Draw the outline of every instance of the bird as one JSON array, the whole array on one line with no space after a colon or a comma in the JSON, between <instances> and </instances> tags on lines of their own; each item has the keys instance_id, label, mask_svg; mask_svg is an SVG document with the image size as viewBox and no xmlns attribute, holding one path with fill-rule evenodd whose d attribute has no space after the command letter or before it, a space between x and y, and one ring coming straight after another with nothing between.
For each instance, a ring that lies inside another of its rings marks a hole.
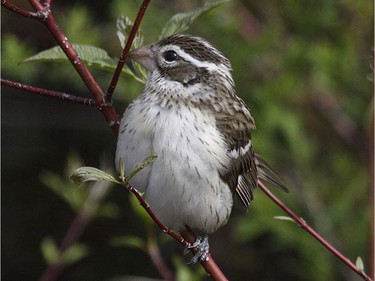
<instances>
[{"instance_id":1,"label":"bird","mask_svg":"<svg viewBox=\"0 0 375 281\"><path fill-rule=\"evenodd\" d=\"M208 236L227 223L232 210L234 197L237 197L245 209L249 207L258 180L263 180L283 190L287 191L284 181L274 171L253 149L251 132L255 127L255 122L245 102L236 94L230 61L218 50L206 40L200 37L184 34L174 34L159 41L136 49L129 53L130 59L142 65L148 72L147 80L143 92L126 109L121 120L115 158L117 168L122 167L128 172L133 170L149 156L157 156L156 160L136 174L130 181L143 195L151 209L161 222L168 227L181 232L187 229L191 229L200 234L192 245L198 249L192 259L193 263L207 260L209 251Z\"/></svg>"}]
</instances>

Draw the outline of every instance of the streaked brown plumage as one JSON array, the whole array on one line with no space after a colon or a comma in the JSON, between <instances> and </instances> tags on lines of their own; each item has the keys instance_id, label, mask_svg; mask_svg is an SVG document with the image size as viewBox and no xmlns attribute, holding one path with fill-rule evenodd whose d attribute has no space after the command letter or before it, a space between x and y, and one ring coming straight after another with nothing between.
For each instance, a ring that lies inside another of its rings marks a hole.
<instances>
[{"instance_id":1,"label":"streaked brown plumage","mask_svg":"<svg viewBox=\"0 0 375 281\"><path fill-rule=\"evenodd\" d=\"M235 93L229 60L202 38L185 35L174 35L160 41L133 51L131 58L143 65L149 72L148 78L143 94L134 101L125 112L121 123L116 155L116 164L123 160L126 171L130 171L150 155L158 155L157 160L134 177L132 183L143 192L148 203L162 222L170 227L182 230L187 226L204 234L212 233L228 221L232 207L232 194L236 194L246 209L250 204L259 178L285 190L283 182L261 158L254 153L251 138L251 130L255 128L255 123L247 106ZM205 259L208 245L204 245L194 260Z\"/></svg>"}]
</instances>

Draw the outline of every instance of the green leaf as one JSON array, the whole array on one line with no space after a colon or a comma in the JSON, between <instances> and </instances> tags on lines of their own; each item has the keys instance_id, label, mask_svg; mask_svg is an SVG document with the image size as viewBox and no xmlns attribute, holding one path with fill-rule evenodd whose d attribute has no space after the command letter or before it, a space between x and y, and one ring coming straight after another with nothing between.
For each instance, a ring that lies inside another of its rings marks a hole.
<instances>
[{"instance_id":1,"label":"green leaf","mask_svg":"<svg viewBox=\"0 0 375 281\"><path fill-rule=\"evenodd\" d=\"M87 189L83 188L77 188L75 184L71 181L69 181L69 178L77 168L84 165L82 160L80 158L76 153L70 152L67 158L67 161L65 165L63 175L61 175L44 170L40 175L40 179L47 187L71 206L73 210L77 211L82 208L89 195L91 191Z\"/></svg>"},{"instance_id":2,"label":"green leaf","mask_svg":"<svg viewBox=\"0 0 375 281\"><path fill-rule=\"evenodd\" d=\"M73 174L70 178L70 180L74 182L75 184L79 185L84 182L91 181L105 181L117 183L118 184L122 184L109 174L99 169L92 167L79 167Z\"/></svg>"},{"instance_id":3,"label":"green leaf","mask_svg":"<svg viewBox=\"0 0 375 281\"><path fill-rule=\"evenodd\" d=\"M129 36L134 24L126 15L121 15L117 20L116 24L117 28L117 29L116 35L118 36L120 43L121 47L124 48L126 44L127 39ZM133 41L131 49L134 49L139 47L143 45L143 34L141 30L142 29L138 29L135 37Z\"/></svg>"},{"instance_id":4,"label":"green leaf","mask_svg":"<svg viewBox=\"0 0 375 281\"><path fill-rule=\"evenodd\" d=\"M111 58L106 51L100 48L93 46L87 45L73 44L74 49L76 50L79 56L83 61L89 65L96 64L104 66L114 66L118 63L116 60ZM55 46L55 47L42 51L35 55L24 60L23 62L67 62L68 60L65 54L59 46Z\"/></svg>"},{"instance_id":5,"label":"green leaf","mask_svg":"<svg viewBox=\"0 0 375 281\"><path fill-rule=\"evenodd\" d=\"M127 235L125 236L115 237L112 239L110 241L111 246L120 247L125 247L139 249L144 250L146 247L146 242L140 237L133 235Z\"/></svg>"},{"instance_id":6,"label":"green leaf","mask_svg":"<svg viewBox=\"0 0 375 281\"><path fill-rule=\"evenodd\" d=\"M51 238L47 237L46 237L42 240L41 245L41 251L44 259L46 263L50 265L58 263L60 259L60 253L58 248L56 244Z\"/></svg>"},{"instance_id":7,"label":"green leaf","mask_svg":"<svg viewBox=\"0 0 375 281\"><path fill-rule=\"evenodd\" d=\"M51 265L59 263L66 265L72 264L72 263L76 262L84 257L88 255L88 250L87 246L81 243L77 243L68 248L65 252L61 253L60 250L54 241L51 238L47 237L42 240L41 245L41 251L44 258L47 264Z\"/></svg>"},{"instance_id":8,"label":"green leaf","mask_svg":"<svg viewBox=\"0 0 375 281\"><path fill-rule=\"evenodd\" d=\"M355 262L357 268L361 271L364 271L364 264L362 258L358 256L356 260L356 264Z\"/></svg>"},{"instance_id":9,"label":"green leaf","mask_svg":"<svg viewBox=\"0 0 375 281\"><path fill-rule=\"evenodd\" d=\"M154 162L156 160L157 156L149 156L130 173L126 178L126 182L130 180L133 177L139 172L147 166Z\"/></svg>"},{"instance_id":10,"label":"green leaf","mask_svg":"<svg viewBox=\"0 0 375 281\"><path fill-rule=\"evenodd\" d=\"M127 16L123 15L118 18L116 23L117 29L116 33L119 39L121 47L124 48L127 40L133 27L134 24ZM147 72L140 64L130 61L132 68L127 68L127 70L131 72L129 74L139 82L145 83L147 76ZM132 43L131 50L133 50L143 45L143 32L139 28L136 34Z\"/></svg>"},{"instance_id":11,"label":"green leaf","mask_svg":"<svg viewBox=\"0 0 375 281\"><path fill-rule=\"evenodd\" d=\"M73 47L77 52L82 61L87 65L96 69L112 72L116 69L117 65L117 60L110 57L106 51L100 48L94 46L88 45L73 44ZM65 54L59 46L57 46L50 49L45 50L33 56L28 58L23 61L24 63L33 62L50 62L65 63L69 61ZM122 70L122 74L129 75L141 83L145 83L145 77L138 75L132 71L129 67L125 65Z\"/></svg>"},{"instance_id":12,"label":"green leaf","mask_svg":"<svg viewBox=\"0 0 375 281\"><path fill-rule=\"evenodd\" d=\"M285 216L274 216L274 219L280 220L284 220L291 221L295 223L296 223L291 217Z\"/></svg>"},{"instance_id":13,"label":"green leaf","mask_svg":"<svg viewBox=\"0 0 375 281\"><path fill-rule=\"evenodd\" d=\"M217 1L211 1L205 2L205 4L201 7L192 11L184 13L179 13L175 15L167 22L162 31L158 39L164 38L177 33L181 33L187 30L195 19L211 10L224 3L229 2L229 0L219 0Z\"/></svg>"},{"instance_id":14,"label":"green leaf","mask_svg":"<svg viewBox=\"0 0 375 281\"><path fill-rule=\"evenodd\" d=\"M68 248L62 255L61 259L64 265L69 265L74 263L87 256L88 254L88 248L85 244L79 243L75 243L75 244Z\"/></svg>"}]
</instances>

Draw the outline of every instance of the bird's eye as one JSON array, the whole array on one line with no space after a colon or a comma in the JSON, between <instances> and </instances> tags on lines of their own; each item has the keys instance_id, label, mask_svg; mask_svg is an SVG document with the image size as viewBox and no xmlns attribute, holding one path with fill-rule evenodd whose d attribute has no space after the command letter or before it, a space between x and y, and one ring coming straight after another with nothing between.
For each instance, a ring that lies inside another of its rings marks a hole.
<instances>
[{"instance_id":1,"label":"bird's eye","mask_svg":"<svg viewBox=\"0 0 375 281\"><path fill-rule=\"evenodd\" d=\"M169 51L164 52L163 57L164 55L164 59L168 62L172 62L175 61L178 57L177 53L176 52L172 50L167 50Z\"/></svg>"}]
</instances>

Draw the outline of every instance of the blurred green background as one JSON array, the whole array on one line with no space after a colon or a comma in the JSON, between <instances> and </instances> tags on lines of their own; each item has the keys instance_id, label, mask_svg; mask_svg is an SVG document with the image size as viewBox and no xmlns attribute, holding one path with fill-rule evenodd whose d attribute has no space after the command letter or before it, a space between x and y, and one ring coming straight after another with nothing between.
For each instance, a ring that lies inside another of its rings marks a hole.
<instances>
[{"instance_id":1,"label":"blurred green background","mask_svg":"<svg viewBox=\"0 0 375 281\"><path fill-rule=\"evenodd\" d=\"M194 22L188 32L205 38L224 53L231 61L238 94L246 101L256 121L257 129L253 134L255 150L271 163L287 182L290 189L289 195L276 191L276 195L354 262L359 255L363 259L366 272L370 271L371 256L372 186L373 169L370 158L373 153L373 73L370 65L373 46L373 2L364 0L350 1L344 0L231 1L207 13ZM49 236L59 245L75 215L74 209L48 187L59 185L75 192L68 179L78 156L88 166L98 167L104 162L112 167L116 138L96 109L2 87L2 280L37 280L46 267L40 248L41 241ZM210 237L211 251L217 262L231 280L361 280L312 238L292 222L273 219L285 214L258 189L248 214L237 206L228 224ZM134 235L144 240L150 231L135 214L129 200L128 191L113 186L105 199L106 211L95 215L79 240L87 246L87 254L67 267L58 280L112 280L116 277L132 275L161 278L146 253L127 241L124 248L109 242L115 237ZM56 45L46 29L39 23L2 9L2 78L89 98L89 93L69 64L36 63L19 64L26 58ZM51 9L71 43L98 45L114 57L118 57L121 50L116 34L116 19L123 14L134 20L141 1L54 1ZM202 1L166 1L156 0L151 2L141 26L146 43L154 42L172 14L189 11L203 5ZM168 266L183 277L184 262L178 262L177 258L182 259L182 247L167 238L157 229L152 229L158 238L161 252ZM121 114L132 99L142 91L143 84L123 76L115 93L115 107ZM111 73L93 70L94 76L105 90L111 78ZM26 2L18 0L12 3L30 9ZM199 270L199 266L188 266L193 271Z\"/></svg>"}]
</instances>

